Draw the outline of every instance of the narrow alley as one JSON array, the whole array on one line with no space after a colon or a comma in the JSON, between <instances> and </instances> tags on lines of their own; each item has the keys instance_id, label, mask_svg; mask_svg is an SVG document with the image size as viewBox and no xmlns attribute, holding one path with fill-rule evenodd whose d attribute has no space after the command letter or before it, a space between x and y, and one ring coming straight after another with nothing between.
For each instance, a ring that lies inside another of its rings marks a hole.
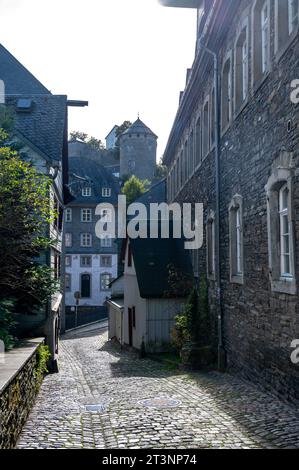
<instances>
[{"instance_id":1,"label":"narrow alley","mask_svg":"<svg viewBox=\"0 0 299 470\"><path fill-rule=\"evenodd\" d=\"M107 328L97 325L90 328L83 328L64 335L61 342L60 373L46 376L36 402L18 442L17 448L97 448L101 449L120 448L157 448L161 449L188 448L299 448L299 412L292 405L286 404L249 383L227 374L223 375L215 372L190 374L176 371L148 359L140 359L134 353L122 352L107 340Z\"/></svg>"}]
</instances>

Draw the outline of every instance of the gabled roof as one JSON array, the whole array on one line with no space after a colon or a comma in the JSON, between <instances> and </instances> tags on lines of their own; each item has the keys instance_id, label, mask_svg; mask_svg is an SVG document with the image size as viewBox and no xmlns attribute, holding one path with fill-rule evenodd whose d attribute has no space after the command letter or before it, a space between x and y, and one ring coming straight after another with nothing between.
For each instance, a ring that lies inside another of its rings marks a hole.
<instances>
[{"instance_id":1,"label":"gabled roof","mask_svg":"<svg viewBox=\"0 0 299 470\"><path fill-rule=\"evenodd\" d=\"M53 160L60 161L62 158L66 121L67 103L67 96L57 95L31 96L27 94L21 98L27 97L31 104L30 109L26 111L22 110L18 110L18 103L21 96L7 97L6 104L14 111L15 119L15 125L14 129L17 135L30 146L31 143L36 151L41 151L48 159Z\"/></svg>"},{"instance_id":2,"label":"gabled roof","mask_svg":"<svg viewBox=\"0 0 299 470\"><path fill-rule=\"evenodd\" d=\"M122 136L126 135L135 134L142 134L151 135L155 137L156 138L158 138L149 127L148 127L138 118L128 129L121 134Z\"/></svg>"},{"instance_id":3,"label":"gabled roof","mask_svg":"<svg viewBox=\"0 0 299 470\"><path fill-rule=\"evenodd\" d=\"M169 283L169 279L170 269L180 273L181 277L186 276L191 279L192 277L192 267L189 252L184 247L184 240L171 238L167 239L158 238L154 239L149 238L145 239L129 239L130 241L140 294L141 298L156 298L179 297L185 297L187 293L180 291L175 294L171 294L173 287Z\"/></svg>"},{"instance_id":4,"label":"gabled roof","mask_svg":"<svg viewBox=\"0 0 299 470\"><path fill-rule=\"evenodd\" d=\"M0 43L0 79L4 81L5 87L5 92L6 96L13 95L20 95L24 94L28 95L48 95L52 93L43 85Z\"/></svg>"},{"instance_id":5,"label":"gabled roof","mask_svg":"<svg viewBox=\"0 0 299 470\"><path fill-rule=\"evenodd\" d=\"M116 126L115 124L112 129L110 131L105 138L106 140L110 135L111 134L115 131L114 130L118 128L117 124Z\"/></svg>"},{"instance_id":6,"label":"gabled roof","mask_svg":"<svg viewBox=\"0 0 299 470\"><path fill-rule=\"evenodd\" d=\"M84 156L74 157L69 159L69 177L71 193L76 199L71 204L83 204L81 203L89 204L91 203L98 204L103 202L113 204L113 205L117 204L117 197L120 191L119 185L110 172L105 167L95 160L84 158ZM82 188L87 186L92 187L92 196L88 197L82 196ZM107 187L111 188L111 197L102 197L102 187Z\"/></svg>"}]
</instances>

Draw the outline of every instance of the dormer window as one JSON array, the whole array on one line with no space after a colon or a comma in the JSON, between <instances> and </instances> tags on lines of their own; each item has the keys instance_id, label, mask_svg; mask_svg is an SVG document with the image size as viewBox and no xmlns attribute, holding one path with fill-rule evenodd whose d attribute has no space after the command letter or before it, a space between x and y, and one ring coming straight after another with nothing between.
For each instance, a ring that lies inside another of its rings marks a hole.
<instances>
[{"instance_id":1,"label":"dormer window","mask_svg":"<svg viewBox=\"0 0 299 470\"><path fill-rule=\"evenodd\" d=\"M111 195L111 188L103 187L102 190L102 197L110 197Z\"/></svg>"},{"instance_id":2,"label":"dormer window","mask_svg":"<svg viewBox=\"0 0 299 470\"><path fill-rule=\"evenodd\" d=\"M91 195L91 187L86 187L82 189L82 196L85 197L90 197Z\"/></svg>"}]
</instances>

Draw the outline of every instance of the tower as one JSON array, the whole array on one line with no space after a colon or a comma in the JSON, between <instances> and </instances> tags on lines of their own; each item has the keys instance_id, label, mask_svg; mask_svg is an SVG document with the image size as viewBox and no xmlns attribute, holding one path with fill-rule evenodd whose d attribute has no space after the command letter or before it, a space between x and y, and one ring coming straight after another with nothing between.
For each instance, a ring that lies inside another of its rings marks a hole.
<instances>
[{"instance_id":1,"label":"tower","mask_svg":"<svg viewBox=\"0 0 299 470\"><path fill-rule=\"evenodd\" d=\"M157 136L138 118L120 137L120 175L123 176L127 175L129 176L134 175L140 179L144 180L145 179L152 180L155 174L157 145Z\"/></svg>"}]
</instances>

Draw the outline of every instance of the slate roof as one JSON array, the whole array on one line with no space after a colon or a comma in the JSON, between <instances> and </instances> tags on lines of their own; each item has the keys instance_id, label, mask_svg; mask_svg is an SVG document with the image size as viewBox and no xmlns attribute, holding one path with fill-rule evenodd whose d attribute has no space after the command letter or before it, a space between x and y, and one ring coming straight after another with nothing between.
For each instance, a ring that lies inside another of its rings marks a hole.
<instances>
[{"instance_id":1,"label":"slate roof","mask_svg":"<svg viewBox=\"0 0 299 470\"><path fill-rule=\"evenodd\" d=\"M121 134L122 136L132 134L142 134L151 135L155 137L156 138L158 138L156 134L154 134L152 130L141 121L139 117L128 129Z\"/></svg>"},{"instance_id":2,"label":"slate roof","mask_svg":"<svg viewBox=\"0 0 299 470\"><path fill-rule=\"evenodd\" d=\"M171 286L169 286L169 266L171 266L177 271L192 278L192 268L189 251L184 249L184 240L171 238L169 239L161 239L163 238L153 239L149 238L145 239L130 239L131 246L140 294L142 298L159 298L168 297L167 293L171 292ZM175 297L185 297L185 293L182 292L175 295ZM172 298L174 295L170 295Z\"/></svg>"},{"instance_id":3,"label":"slate roof","mask_svg":"<svg viewBox=\"0 0 299 470\"><path fill-rule=\"evenodd\" d=\"M0 43L0 79L4 81L6 95L21 95L25 93L27 95L48 95L52 93L43 85Z\"/></svg>"},{"instance_id":4,"label":"slate roof","mask_svg":"<svg viewBox=\"0 0 299 470\"><path fill-rule=\"evenodd\" d=\"M17 111L17 103L21 96L8 97L6 101L7 105L12 108L15 113L15 130L19 137L33 146L37 151L41 151L45 156L52 160L60 161L62 158L67 107L67 97L60 95L31 96L26 94L27 98L31 99L32 103L32 108L28 111Z\"/></svg>"},{"instance_id":5,"label":"slate roof","mask_svg":"<svg viewBox=\"0 0 299 470\"><path fill-rule=\"evenodd\" d=\"M83 203L94 204L98 204L102 202L113 204L117 204L117 197L120 192L120 187L117 181L110 172L105 169L105 167L96 161L91 159L80 157L73 157L69 159L69 178L71 194L76 198L71 204L77 204L79 205ZM82 189L87 186L91 186L92 190L92 196L88 197L82 196ZM102 187L107 187L111 188L111 197L102 197ZM90 180L90 184L86 181L83 180Z\"/></svg>"}]
</instances>

